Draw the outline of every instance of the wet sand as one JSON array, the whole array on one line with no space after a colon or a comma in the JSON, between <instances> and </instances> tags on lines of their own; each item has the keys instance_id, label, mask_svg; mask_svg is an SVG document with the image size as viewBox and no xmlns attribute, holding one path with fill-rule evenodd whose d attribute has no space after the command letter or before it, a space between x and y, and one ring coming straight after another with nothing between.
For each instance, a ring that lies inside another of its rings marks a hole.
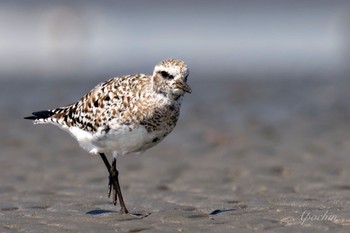
<instances>
[{"instance_id":1,"label":"wet sand","mask_svg":"<svg viewBox=\"0 0 350 233\"><path fill-rule=\"evenodd\" d=\"M203 80L189 81L194 93L185 97L181 117L173 133L159 145L140 156L125 156L118 159L121 184L126 204L131 212L136 214L151 213L143 218L118 214L119 206L115 207L107 197L107 172L101 159L83 151L69 135L53 126L35 125L22 119L33 111L68 104L75 101L98 82L80 80L74 81L0 81L0 136L1 140L0 173L0 232L253 232L349 232L350 212L350 81L337 79L332 81L312 80Z\"/></svg>"}]
</instances>

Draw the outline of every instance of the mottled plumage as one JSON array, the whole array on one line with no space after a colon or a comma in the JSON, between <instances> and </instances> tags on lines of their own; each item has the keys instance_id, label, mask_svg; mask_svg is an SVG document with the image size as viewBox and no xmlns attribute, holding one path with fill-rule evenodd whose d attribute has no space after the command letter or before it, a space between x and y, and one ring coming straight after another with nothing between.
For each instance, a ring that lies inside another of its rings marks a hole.
<instances>
[{"instance_id":1,"label":"mottled plumage","mask_svg":"<svg viewBox=\"0 0 350 233\"><path fill-rule=\"evenodd\" d=\"M135 75L129 75L110 79L98 85L74 104L50 110L33 113L36 117L34 123L52 123L59 126L63 129L68 131L78 140L82 147L91 153L108 152L113 152L117 154L124 154L132 152L141 152L156 144L172 131L177 121L184 91L190 92L189 88L186 84L186 79L189 72L186 65L182 62L177 60L166 60L157 65L155 70L153 76L141 74ZM123 136L129 140L134 140L134 145L128 145L127 148L119 144L124 143ZM184 87L177 85L173 86L169 85L170 81L177 81ZM166 72L174 77L170 79L164 76ZM138 134L142 134L142 138L135 136L134 131Z\"/></svg>"},{"instance_id":2,"label":"mottled plumage","mask_svg":"<svg viewBox=\"0 0 350 233\"><path fill-rule=\"evenodd\" d=\"M115 155L142 152L163 140L174 128L178 119L183 96L185 92L191 92L190 87L186 84L189 71L187 66L183 61L172 59L161 61L156 67L152 75L138 74L113 78L98 85L85 95L76 103L63 107L38 112L34 112L32 116L25 118L33 120L35 124L50 123L56 125L72 134L77 140L82 148L94 154L100 153L101 154L111 152Z\"/></svg>"}]
</instances>

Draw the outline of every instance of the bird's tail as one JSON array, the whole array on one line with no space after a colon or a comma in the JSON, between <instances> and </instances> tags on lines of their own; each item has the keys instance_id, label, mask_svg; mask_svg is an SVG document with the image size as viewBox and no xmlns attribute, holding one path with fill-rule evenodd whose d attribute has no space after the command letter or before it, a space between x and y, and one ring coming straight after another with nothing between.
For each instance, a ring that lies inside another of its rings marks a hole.
<instances>
[{"instance_id":1,"label":"bird's tail","mask_svg":"<svg viewBox=\"0 0 350 233\"><path fill-rule=\"evenodd\" d=\"M45 123L49 121L53 121L51 120L51 116L52 116L58 112L54 109L55 110L46 110L35 112L32 113L32 116L24 117L24 119L33 120L35 124L41 123Z\"/></svg>"}]
</instances>

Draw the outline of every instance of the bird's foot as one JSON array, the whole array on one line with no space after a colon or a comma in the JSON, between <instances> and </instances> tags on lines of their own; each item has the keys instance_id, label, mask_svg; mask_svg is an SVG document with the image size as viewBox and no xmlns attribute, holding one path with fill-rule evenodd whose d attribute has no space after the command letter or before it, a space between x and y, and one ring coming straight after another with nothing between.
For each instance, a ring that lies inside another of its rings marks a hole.
<instances>
[{"instance_id":1,"label":"bird's foot","mask_svg":"<svg viewBox=\"0 0 350 233\"><path fill-rule=\"evenodd\" d=\"M113 204L115 205L117 204L118 196L121 207L120 212L123 214L127 214L129 213L126 207L123 199L119 182L119 177L118 179L119 173L116 168L116 161L114 160L112 164L111 168L109 172L109 176L108 193L108 197L112 197Z\"/></svg>"},{"instance_id":2,"label":"bird's foot","mask_svg":"<svg viewBox=\"0 0 350 233\"><path fill-rule=\"evenodd\" d=\"M108 199L112 193L113 203L115 206L117 203L117 199L119 198L120 205L121 207L120 212L124 214L128 214L129 213L125 205L122 195L118 177L119 173L116 168L116 158L113 159L112 166L110 164L104 153L99 153L102 159L106 166L109 173L108 193Z\"/></svg>"}]
</instances>

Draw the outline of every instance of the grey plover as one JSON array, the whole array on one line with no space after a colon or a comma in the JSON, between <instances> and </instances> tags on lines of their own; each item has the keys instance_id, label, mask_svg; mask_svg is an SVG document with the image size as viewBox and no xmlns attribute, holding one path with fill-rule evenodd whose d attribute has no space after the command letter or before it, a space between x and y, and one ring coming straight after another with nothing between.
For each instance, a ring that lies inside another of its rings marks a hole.
<instances>
[{"instance_id":1,"label":"grey plover","mask_svg":"<svg viewBox=\"0 0 350 233\"><path fill-rule=\"evenodd\" d=\"M79 143L81 147L91 153L100 155L109 172L109 187L108 198L112 194L113 204L116 205L118 197L121 208L120 212L129 213L124 203L118 177L119 173L116 167L117 156L132 153L141 153L162 141L173 129L177 122L184 93L191 93L191 89L186 82L189 72L187 65L182 61L174 59L167 59L156 65L152 75L140 74L116 77L99 84L75 103L64 107L35 112L25 119L34 120L34 124L42 124L51 123L70 133ZM111 153L114 157L111 165L108 160L105 153Z\"/></svg>"}]
</instances>

